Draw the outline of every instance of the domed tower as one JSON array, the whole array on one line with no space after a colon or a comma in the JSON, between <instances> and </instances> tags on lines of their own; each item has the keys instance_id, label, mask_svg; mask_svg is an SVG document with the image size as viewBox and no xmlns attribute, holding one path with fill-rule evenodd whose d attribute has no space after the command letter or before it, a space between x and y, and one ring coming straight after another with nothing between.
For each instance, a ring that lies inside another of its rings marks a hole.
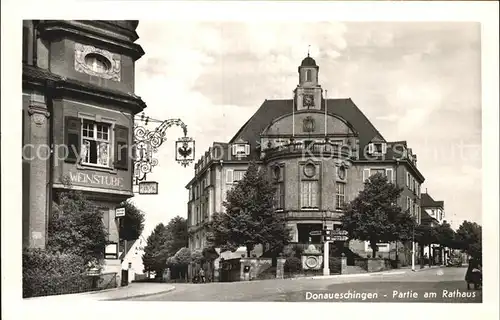
<instances>
[{"instance_id":1,"label":"domed tower","mask_svg":"<svg viewBox=\"0 0 500 320\"><path fill-rule=\"evenodd\" d=\"M302 60L301 64L298 68L299 78L299 84L295 90L295 96L296 110L305 110L310 109L317 110L321 110L322 89L318 82L319 67L314 59L310 57L309 52L307 57Z\"/></svg>"}]
</instances>

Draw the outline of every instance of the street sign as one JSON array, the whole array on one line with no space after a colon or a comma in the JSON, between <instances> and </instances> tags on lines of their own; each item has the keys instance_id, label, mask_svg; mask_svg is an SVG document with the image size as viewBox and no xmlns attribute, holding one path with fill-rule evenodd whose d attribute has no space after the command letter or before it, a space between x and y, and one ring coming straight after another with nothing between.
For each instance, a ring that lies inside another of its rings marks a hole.
<instances>
[{"instance_id":1,"label":"street sign","mask_svg":"<svg viewBox=\"0 0 500 320\"><path fill-rule=\"evenodd\" d=\"M309 235L314 236L318 236L322 235L322 231L320 230L316 230L318 231L311 231L309 234Z\"/></svg>"},{"instance_id":2,"label":"street sign","mask_svg":"<svg viewBox=\"0 0 500 320\"><path fill-rule=\"evenodd\" d=\"M125 215L125 208L116 208L115 215L115 217L124 217Z\"/></svg>"},{"instance_id":3,"label":"street sign","mask_svg":"<svg viewBox=\"0 0 500 320\"><path fill-rule=\"evenodd\" d=\"M348 239L348 237L346 236L339 236L335 235L331 237L329 238L331 238L330 241L347 241Z\"/></svg>"},{"instance_id":4,"label":"street sign","mask_svg":"<svg viewBox=\"0 0 500 320\"><path fill-rule=\"evenodd\" d=\"M143 181L139 183L139 194L158 194L158 183L154 181Z\"/></svg>"},{"instance_id":5,"label":"street sign","mask_svg":"<svg viewBox=\"0 0 500 320\"><path fill-rule=\"evenodd\" d=\"M331 234L333 235L340 236L347 236L348 234L349 233L345 230L332 230Z\"/></svg>"}]
</instances>

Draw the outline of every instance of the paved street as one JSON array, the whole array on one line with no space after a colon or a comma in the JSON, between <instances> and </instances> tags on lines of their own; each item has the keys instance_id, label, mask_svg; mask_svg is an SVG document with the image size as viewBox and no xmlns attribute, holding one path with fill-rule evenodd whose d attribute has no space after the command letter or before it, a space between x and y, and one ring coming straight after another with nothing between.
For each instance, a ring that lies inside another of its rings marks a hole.
<instances>
[{"instance_id":1,"label":"paved street","mask_svg":"<svg viewBox=\"0 0 500 320\"><path fill-rule=\"evenodd\" d=\"M397 272L393 274L372 274L367 276L341 277L325 279L268 280L264 281L225 283L193 284L175 284L176 289L168 293L139 298L131 298L128 300L141 301L274 301L278 302L299 301L316 301L323 302L327 301L358 302L362 301L377 302L457 302L474 303L482 302L482 292L472 290L468 291L464 280L465 268L443 268L425 270L418 272L412 272L408 270Z\"/></svg>"}]
</instances>

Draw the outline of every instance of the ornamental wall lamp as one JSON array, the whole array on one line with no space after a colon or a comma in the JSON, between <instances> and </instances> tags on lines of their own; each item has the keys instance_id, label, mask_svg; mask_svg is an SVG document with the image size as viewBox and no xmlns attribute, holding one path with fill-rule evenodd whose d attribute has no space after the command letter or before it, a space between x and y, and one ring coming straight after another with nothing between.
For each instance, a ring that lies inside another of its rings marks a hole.
<instances>
[{"instance_id":1,"label":"ornamental wall lamp","mask_svg":"<svg viewBox=\"0 0 500 320\"><path fill-rule=\"evenodd\" d=\"M148 173L152 172L153 167L158 166L158 160L153 155L158 152L159 147L167 140L166 133L167 129L175 126L183 128L183 136L176 141L175 146L175 155L176 161L186 168L190 163L194 161L195 155L195 142L192 138L187 136L187 126L179 119L156 120L142 114L134 119L134 149L133 153L134 163L134 183L138 185L141 181L145 181ZM149 130L147 127L149 123L160 123L155 129Z\"/></svg>"}]
</instances>

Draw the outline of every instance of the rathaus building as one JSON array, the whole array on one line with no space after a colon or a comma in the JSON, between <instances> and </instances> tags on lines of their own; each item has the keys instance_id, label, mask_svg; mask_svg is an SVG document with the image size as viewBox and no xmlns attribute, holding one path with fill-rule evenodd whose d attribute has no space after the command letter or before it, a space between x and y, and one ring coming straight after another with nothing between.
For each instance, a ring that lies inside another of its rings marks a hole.
<instances>
[{"instance_id":1,"label":"rathaus building","mask_svg":"<svg viewBox=\"0 0 500 320\"><path fill-rule=\"evenodd\" d=\"M213 213L222 211L226 194L243 176L250 162L254 161L268 169L276 186L275 210L286 215L287 224L292 228L293 242L301 244L317 244L321 242L320 236L311 236L309 232L323 229L325 225L329 228L339 228L346 203L354 199L363 188L365 179L379 172L387 176L388 180L403 188L398 204L419 219L420 213L420 187L425 179L417 167L417 157L407 145L406 141L387 141L351 99L326 99L324 91L318 81L319 67L314 59L307 55L298 68L298 84L294 92L293 99L265 100L250 119L236 132L231 140L224 142L215 142L196 164L194 177L186 186L189 191L188 220L190 234L189 249L202 249L207 245L203 223L210 220ZM351 251L365 257L372 251L367 243L351 240L348 245ZM394 249L394 244L379 243L379 253L387 257ZM237 253L222 253L223 258L239 257L246 251L242 248ZM262 253L262 248L257 248L254 253L258 256Z\"/></svg>"}]
</instances>

